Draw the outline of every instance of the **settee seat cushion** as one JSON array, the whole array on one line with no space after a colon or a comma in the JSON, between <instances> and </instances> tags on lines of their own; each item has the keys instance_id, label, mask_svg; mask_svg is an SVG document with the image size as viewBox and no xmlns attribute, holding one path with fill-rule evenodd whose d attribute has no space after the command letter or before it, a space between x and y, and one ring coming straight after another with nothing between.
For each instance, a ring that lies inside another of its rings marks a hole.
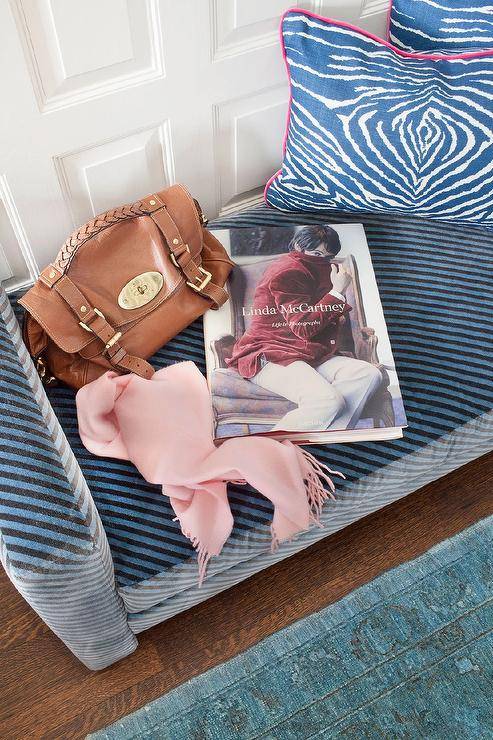
<instances>
[{"instance_id":1,"label":"settee seat cushion","mask_svg":"<svg viewBox=\"0 0 493 740\"><path fill-rule=\"evenodd\" d=\"M212 227L247 226L258 224L364 222L401 384L409 425L402 439L385 442L366 442L310 448L320 460L343 472L347 479L338 481L336 500L326 503L322 520L325 528L309 530L270 554L271 503L247 486L230 485L229 495L235 522L234 530L222 554L211 562L204 586L198 590L196 555L174 519L172 509L158 486L145 482L131 463L96 457L83 448L78 434L74 392L63 386L48 388L48 395L84 474L102 520L111 549L118 587L130 616L131 628L138 632L236 582L275 561L286 556L493 449L493 234L478 227L461 227L397 216L347 215L335 212L320 214L282 214L263 205L216 223ZM156 367L183 360L193 360L205 372L201 324L200 320L174 339L152 359Z\"/></svg>"}]
</instances>

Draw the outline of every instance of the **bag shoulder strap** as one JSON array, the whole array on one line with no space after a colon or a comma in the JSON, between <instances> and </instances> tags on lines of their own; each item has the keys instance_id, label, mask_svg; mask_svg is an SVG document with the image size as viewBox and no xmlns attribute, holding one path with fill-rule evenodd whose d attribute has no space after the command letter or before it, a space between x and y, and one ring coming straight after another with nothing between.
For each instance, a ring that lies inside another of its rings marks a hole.
<instances>
[{"instance_id":1,"label":"bag shoulder strap","mask_svg":"<svg viewBox=\"0 0 493 740\"><path fill-rule=\"evenodd\" d=\"M151 217L161 231L168 246L173 263L184 274L188 286L205 297L211 300L213 308L217 309L228 300L228 294L224 289L212 282L212 273L202 267L200 254L194 260L188 246L184 241L175 222L167 209L164 207L152 213Z\"/></svg>"}]
</instances>

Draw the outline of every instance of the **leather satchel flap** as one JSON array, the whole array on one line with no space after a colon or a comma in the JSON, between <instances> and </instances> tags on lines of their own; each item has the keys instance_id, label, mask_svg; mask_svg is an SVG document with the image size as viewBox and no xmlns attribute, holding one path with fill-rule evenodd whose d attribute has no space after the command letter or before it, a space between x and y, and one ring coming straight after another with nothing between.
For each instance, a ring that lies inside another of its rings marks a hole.
<instances>
[{"instance_id":1,"label":"leather satchel flap","mask_svg":"<svg viewBox=\"0 0 493 740\"><path fill-rule=\"evenodd\" d=\"M121 220L84 241L66 261L65 273L87 300L88 308L97 308L116 331L122 331L138 322L174 294L184 283L183 274L170 259L170 251L162 231L154 219L158 218L160 211L155 209L154 213ZM57 291L58 271L51 288L39 279L20 301L61 349L68 353L79 352L86 346L85 355L91 354L89 344L94 343L94 354L101 350L101 341L81 325L80 320ZM149 197L163 205L194 259L200 265L202 246L202 228L194 202L185 189L178 185Z\"/></svg>"}]
</instances>

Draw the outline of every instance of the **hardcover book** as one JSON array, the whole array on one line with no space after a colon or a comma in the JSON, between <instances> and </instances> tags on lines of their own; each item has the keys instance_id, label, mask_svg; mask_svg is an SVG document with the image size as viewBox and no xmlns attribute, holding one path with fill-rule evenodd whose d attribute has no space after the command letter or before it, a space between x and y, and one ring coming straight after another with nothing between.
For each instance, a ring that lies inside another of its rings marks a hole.
<instances>
[{"instance_id":1,"label":"hardcover book","mask_svg":"<svg viewBox=\"0 0 493 740\"><path fill-rule=\"evenodd\" d=\"M236 263L227 285L230 300L217 311L208 311L204 318L204 329L208 380L214 412L216 441L233 437L262 434L299 443L329 443L400 438L407 423L399 383L364 228L361 224L238 227L214 232Z\"/></svg>"}]
</instances>

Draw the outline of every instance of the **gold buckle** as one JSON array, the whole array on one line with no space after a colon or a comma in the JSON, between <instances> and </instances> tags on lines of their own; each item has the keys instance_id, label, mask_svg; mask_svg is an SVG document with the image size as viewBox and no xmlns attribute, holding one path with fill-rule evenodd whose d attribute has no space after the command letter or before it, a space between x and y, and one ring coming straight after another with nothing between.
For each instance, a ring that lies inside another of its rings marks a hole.
<instances>
[{"instance_id":1,"label":"gold buckle","mask_svg":"<svg viewBox=\"0 0 493 740\"><path fill-rule=\"evenodd\" d=\"M114 335L108 342L105 346L106 350L110 348L121 338L122 334L121 332L116 332Z\"/></svg>"},{"instance_id":2,"label":"gold buckle","mask_svg":"<svg viewBox=\"0 0 493 740\"><path fill-rule=\"evenodd\" d=\"M96 333L91 329L92 328L83 322L79 321L79 325L84 329L90 333ZM99 317L103 318L103 320L107 320L106 319L102 312L98 309L94 307L93 310Z\"/></svg>"},{"instance_id":3,"label":"gold buckle","mask_svg":"<svg viewBox=\"0 0 493 740\"><path fill-rule=\"evenodd\" d=\"M170 249L170 257L173 264L179 269L181 269L179 264L173 252ZM186 250L189 254L190 253L190 249L188 244L185 244L185 252Z\"/></svg>"},{"instance_id":4,"label":"gold buckle","mask_svg":"<svg viewBox=\"0 0 493 740\"><path fill-rule=\"evenodd\" d=\"M198 286L191 282L187 280L186 284L196 292L201 292L208 284L212 278L212 273L208 271L201 267L198 268L200 272L205 275L205 277ZM195 280L200 280L200 276L196 276Z\"/></svg>"},{"instance_id":5,"label":"gold buckle","mask_svg":"<svg viewBox=\"0 0 493 740\"><path fill-rule=\"evenodd\" d=\"M121 332L116 332L105 345L105 349L109 349L121 338L122 334ZM90 333L95 334L94 330L89 326L83 322L79 322L80 326L84 329ZM98 309L94 307L93 309L96 314L104 320L106 321L104 314Z\"/></svg>"}]
</instances>

